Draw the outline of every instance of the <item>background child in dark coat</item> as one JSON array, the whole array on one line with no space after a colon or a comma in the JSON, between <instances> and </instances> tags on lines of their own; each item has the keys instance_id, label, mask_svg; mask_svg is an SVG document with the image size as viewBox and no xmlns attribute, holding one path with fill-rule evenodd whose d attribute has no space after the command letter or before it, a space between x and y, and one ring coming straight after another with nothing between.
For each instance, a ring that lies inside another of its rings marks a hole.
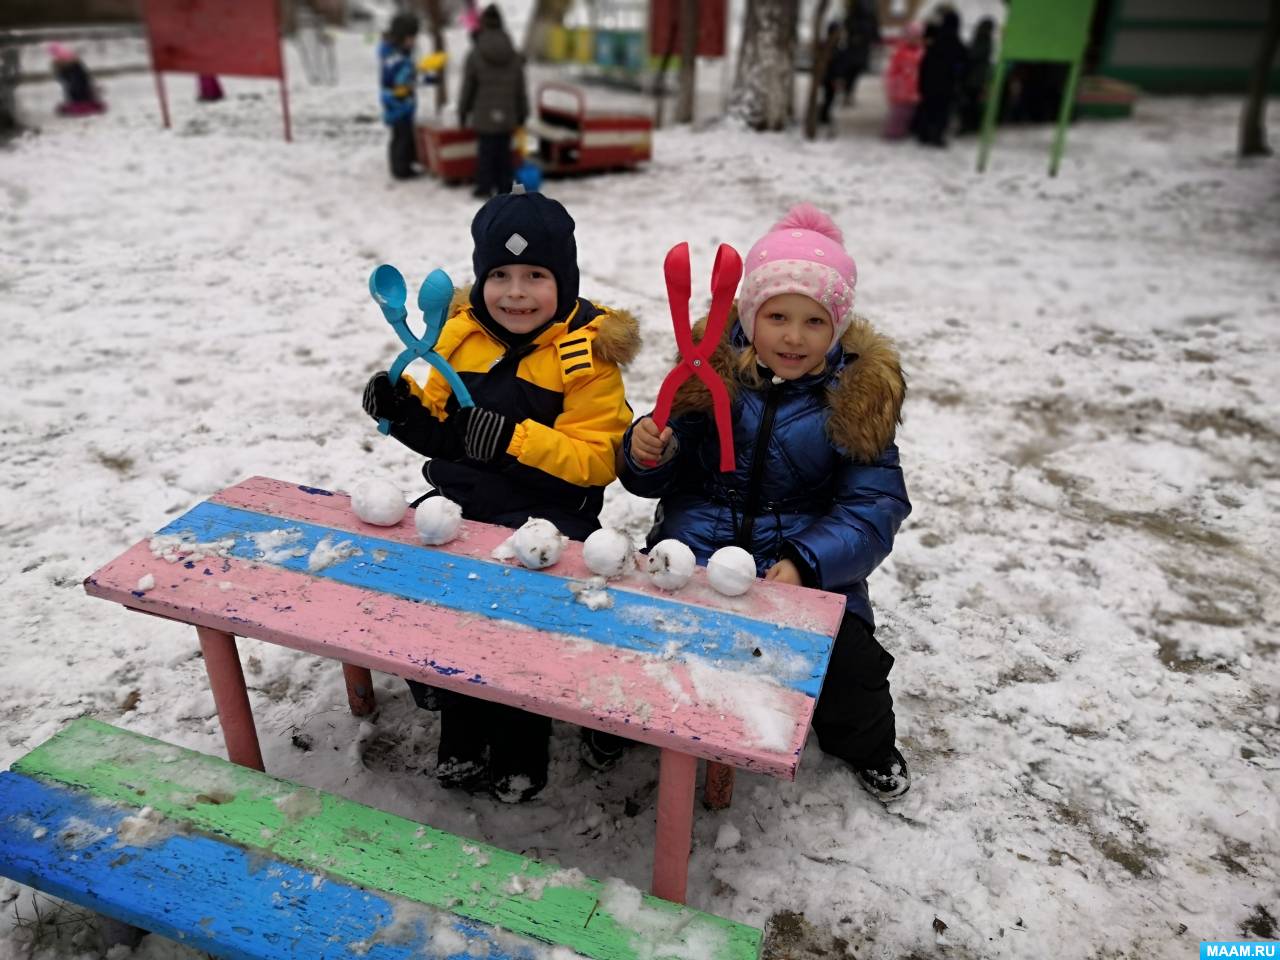
<instances>
[{"instance_id":1,"label":"background child in dark coat","mask_svg":"<svg viewBox=\"0 0 1280 960\"><path fill-rule=\"evenodd\" d=\"M895 724L888 678L894 659L876 640L866 578L890 553L898 526L911 511L893 439L906 389L894 347L851 313L857 270L834 223L810 205L797 206L749 251L736 321L710 360L733 397L735 470L722 474L708 390L693 378L680 387L670 425L660 433L649 416L638 420L627 434L619 475L625 487L636 495L662 498L649 544L671 536L687 544L703 565L718 548L735 544L751 552L762 577L846 594L847 604L813 722L822 749L846 762L868 790L884 801L903 795L910 785L906 763L895 744Z\"/></svg>"},{"instance_id":2,"label":"background child in dark coat","mask_svg":"<svg viewBox=\"0 0 1280 960\"><path fill-rule=\"evenodd\" d=\"M414 162L416 154L414 126L416 113L416 70L414 62L414 45L420 22L414 15L401 13L394 16L378 48L380 67L380 95L384 122L392 129L389 147L389 162L391 175L399 180L415 177Z\"/></svg>"},{"instance_id":3,"label":"background child in dark coat","mask_svg":"<svg viewBox=\"0 0 1280 960\"><path fill-rule=\"evenodd\" d=\"M985 17L977 25L967 51L966 64L959 91L959 122L958 133L965 134L977 132L981 126L990 76L995 24L993 18Z\"/></svg>"},{"instance_id":4,"label":"background child in dark coat","mask_svg":"<svg viewBox=\"0 0 1280 960\"><path fill-rule=\"evenodd\" d=\"M499 9L491 4L484 9L480 17L480 29L472 36L473 48L467 55L459 104L460 124L477 133L477 164L475 196L484 197L511 191L513 176L511 161L512 137L515 130L524 125L528 115L528 103L523 60L504 29Z\"/></svg>"},{"instance_id":5,"label":"background child in dark coat","mask_svg":"<svg viewBox=\"0 0 1280 960\"><path fill-rule=\"evenodd\" d=\"M848 55L843 60L844 105L848 106L856 100L856 89L859 78L870 66L874 48L882 42L876 0L848 0L844 28Z\"/></svg>"},{"instance_id":6,"label":"background child in dark coat","mask_svg":"<svg viewBox=\"0 0 1280 960\"><path fill-rule=\"evenodd\" d=\"M831 111L837 90L845 84L851 69L852 56L844 26L838 22L828 24L825 45L827 56L826 64L821 78L822 95L818 110L817 122L822 125L828 125L832 122Z\"/></svg>"},{"instance_id":7,"label":"background child in dark coat","mask_svg":"<svg viewBox=\"0 0 1280 960\"><path fill-rule=\"evenodd\" d=\"M914 119L914 130L919 143L945 148L954 106L966 64L966 51L960 36L960 15L949 7L942 7L925 30L925 52L921 61L919 79L921 97Z\"/></svg>"},{"instance_id":8,"label":"background child in dark coat","mask_svg":"<svg viewBox=\"0 0 1280 960\"><path fill-rule=\"evenodd\" d=\"M106 108L99 96L90 73L78 56L72 49L61 43L50 43L47 48L53 63L53 72L62 89L64 99L57 109L58 114L68 116L78 116L104 112Z\"/></svg>"},{"instance_id":9,"label":"background child in dark coat","mask_svg":"<svg viewBox=\"0 0 1280 960\"><path fill-rule=\"evenodd\" d=\"M374 375L365 389L364 408L373 418L391 421L390 435L429 459L422 472L435 491L460 504L464 518L517 528L533 516L548 519L570 538L581 540L598 528L604 488L616 477L616 455L633 414L626 402L619 365L629 362L639 348L638 326L631 315L598 306L579 297L574 222L560 203L536 193L501 194L484 205L473 220L475 285L446 321L436 348L467 386L476 406L462 409L444 378L434 374L422 386L407 376L393 385L385 372ZM550 719L482 700L436 691L441 712L441 734L436 775L442 785L472 790L490 787L499 800L515 802L532 798L546 785ZM429 708L427 687L409 682L420 705Z\"/></svg>"}]
</instances>

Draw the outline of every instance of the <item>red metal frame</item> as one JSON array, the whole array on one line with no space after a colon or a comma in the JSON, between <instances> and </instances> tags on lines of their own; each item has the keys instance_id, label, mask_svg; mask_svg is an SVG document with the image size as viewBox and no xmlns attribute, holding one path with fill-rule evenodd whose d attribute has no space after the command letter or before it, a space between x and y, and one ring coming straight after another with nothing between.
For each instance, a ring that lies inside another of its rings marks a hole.
<instances>
[{"instance_id":1,"label":"red metal frame","mask_svg":"<svg viewBox=\"0 0 1280 960\"><path fill-rule=\"evenodd\" d=\"M292 139L284 59L281 48L279 10L276 3L259 0L145 0L143 10L152 67L155 76L164 127L171 125L162 72L172 72L274 78L279 81L286 142Z\"/></svg>"},{"instance_id":2,"label":"red metal frame","mask_svg":"<svg viewBox=\"0 0 1280 960\"><path fill-rule=\"evenodd\" d=\"M476 135L472 130L462 128L428 125L417 125L416 130L416 150L419 163L428 171L446 182L474 181L477 164ZM519 167L522 159L513 142L511 161L513 170Z\"/></svg>"},{"instance_id":3,"label":"red metal frame","mask_svg":"<svg viewBox=\"0 0 1280 960\"><path fill-rule=\"evenodd\" d=\"M536 101L537 116L540 127L557 131L557 136L539 134L538 160L544 171L549 174L587 172L597 170L633 167L652 158L652 119L646 115L587 111L585 94L579 89L566 84L546 83L539 88ZM572 105L562 106L548 99L548 95L568 97Z\"/></svg>"}]
</instances>

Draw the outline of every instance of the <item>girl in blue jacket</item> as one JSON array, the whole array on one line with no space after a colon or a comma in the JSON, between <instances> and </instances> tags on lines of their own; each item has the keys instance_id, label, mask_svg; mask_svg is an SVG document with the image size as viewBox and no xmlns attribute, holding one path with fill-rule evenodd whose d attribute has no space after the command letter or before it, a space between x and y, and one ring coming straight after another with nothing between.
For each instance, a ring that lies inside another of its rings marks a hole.
<instances>
[{"instance_id":1,"label":"girl in blue jacket","mask_svg":"<svg viewBox=\"0 0 1280 960\"><path fill-rule=\"evenodd\" d=\"M895 348L852 311L856 268L833 221L807 203L793 208L748 254L736 316L710 360L731 394L736 469L722 474L710 392L694 377L678 390L669 425L661 432L647 415L631 425L619 456L619 479L632 494L661 498L649 543L672 537L689 545L701 565L719 548L735 544L751 552L761 577L846 594L847 606L812 722L822 749L847 763L870 793L886 801L905 794L910 782L906 763L897 747L888 675L895 659L876 641L866 578L890 554L897 529L911 510L894 440L906 389ZM615 742L587 743L599 762L619 747Z\"/></svg>"}]
</instances>

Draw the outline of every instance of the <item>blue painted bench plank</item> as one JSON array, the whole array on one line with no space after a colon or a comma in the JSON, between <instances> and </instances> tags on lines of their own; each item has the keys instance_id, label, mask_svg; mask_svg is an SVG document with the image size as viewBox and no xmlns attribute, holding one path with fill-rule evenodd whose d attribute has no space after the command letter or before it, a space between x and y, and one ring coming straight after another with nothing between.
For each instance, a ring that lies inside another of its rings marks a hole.
<instances>
[{"instance_id":1,"label":"blue painted bench plank","mask_svg":"<svg viewBox=\"0 0 1280 960\"><path fill-rule=\"evenodd\" d=\"M0 874L87 908L231 960L275 960L282 957L384 960L476 960L469 943L491 960L532 960L549 956L550 947L483 925L418 903L366 890L206 836L161 833L149 842L127 845L118 839L122 820L139 816L141 809L102 801L77 791L6 771L0 777L0 839Z\"/></svg>"}]
</instances>

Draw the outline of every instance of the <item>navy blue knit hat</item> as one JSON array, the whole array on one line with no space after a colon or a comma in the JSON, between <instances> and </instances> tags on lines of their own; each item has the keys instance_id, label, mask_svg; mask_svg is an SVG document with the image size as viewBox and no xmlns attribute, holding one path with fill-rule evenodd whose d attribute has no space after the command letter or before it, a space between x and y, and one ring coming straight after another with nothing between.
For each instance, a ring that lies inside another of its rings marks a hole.
<instances>
[{"instance_id":1,"label":"navy blue knit hat","mask_svg":"<svg viewBox=\"0 0 1280 960\"><path fill-rule=\"evenodd\" d=\"M557 284L557 320L564 319L578 300L579 276L574 235L575 222L560 203L537 192L502 194L489 199L473 218L471 230L474 243L473 264L476 280L471 292L471 306L482 316L489 316L483 300L484 281L490 271L503 265L516 263L543 267L551 273Z\"/></svg>"}]
</instances>

